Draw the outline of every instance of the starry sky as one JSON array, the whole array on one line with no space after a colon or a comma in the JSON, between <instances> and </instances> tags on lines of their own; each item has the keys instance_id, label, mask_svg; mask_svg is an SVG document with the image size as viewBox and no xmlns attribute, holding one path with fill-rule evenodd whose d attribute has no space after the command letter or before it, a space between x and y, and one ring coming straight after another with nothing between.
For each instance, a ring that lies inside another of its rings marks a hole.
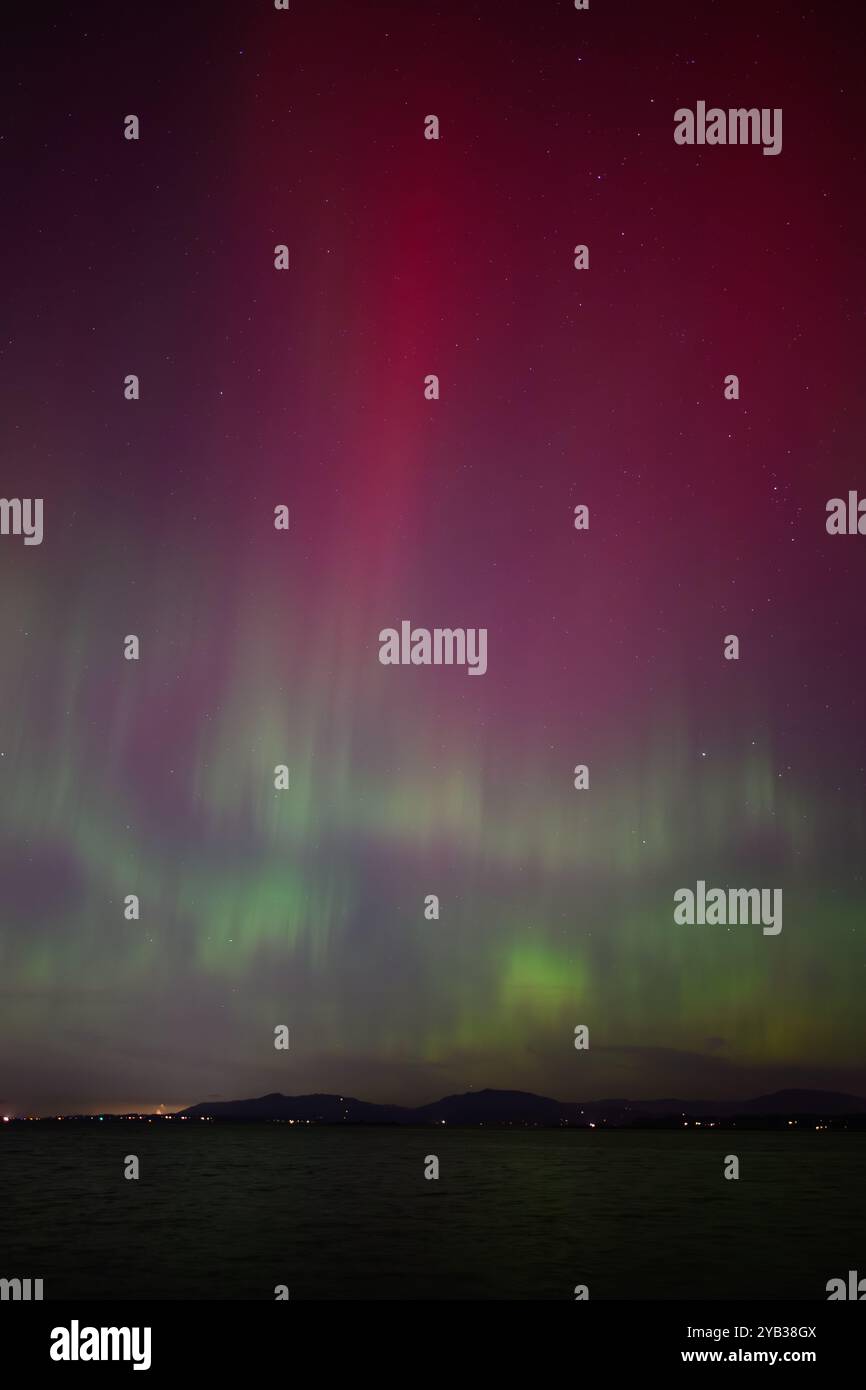
<instances>
[{"instance_id":1,"label":"starry sky","mask_svg":"<svg viewBox=\"0 0 866 1390\"><path fill-rule=\"evenodd\" d=\"M44 498L44 543L0 536L0 1105L7 1114L180 1106L217 1097L324 1091L410 1104L485 1085L572 1098L677 1096L737 1098L792 1085L865 1093L864 538L826 535L826 500L865 486L864 17L853 4L593 0L585 13L564 0L294 1L286 14L267 3L12 5L2 62L2 496ZM696 103L784 109L784 149L677 147L673 112ZM701 878L714 885L784 889L784 929L674 925L673 892ZM414 625L487 628L488 671L379 665L379 630ZM140 661L123 660L125 635L140 637ZM290 790L274 791L274 765L290 767ZM123 399L126 374L140 375L140 400ZM740 661L722 659L726 635L739 635ZM290 1051L273 1049L276 1025L290 1026ZM290 270L274 270L274 245L289 246ZM575 1025L590 1027L590 1050L573 1049ZM574 790L574 765L590 767L590 789ZM122 138L127 114L140 117L140 140ZM440 400L423 398L427 374L440 376ZM724 400L727 374L740 376L740 400ZM590 269L574 270L575 245L589 246ZM439 116L440 141L423 139L427 115ZM290 530L274 529L275 506L290 507ZM129 893L140 895L140 921L124 919ZM426 895L440 896L440 920L425 920ZM589 506L589 530L573 528L576 505Z\"/></svg>"}]
</instances>

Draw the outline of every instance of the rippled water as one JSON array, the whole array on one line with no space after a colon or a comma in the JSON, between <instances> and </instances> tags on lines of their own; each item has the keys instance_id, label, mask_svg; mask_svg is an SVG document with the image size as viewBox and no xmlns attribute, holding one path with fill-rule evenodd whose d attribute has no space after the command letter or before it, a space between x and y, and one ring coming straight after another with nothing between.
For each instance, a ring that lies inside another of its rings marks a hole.
<instances>
[{"instance_id":1,"label":"rippled water","mask_svg":"<svg viewBox=\"0 0 866 1390\"><path fill-rule=\"evenodd\" d=\"M865 1135L817 1133L652 1132L335 1129L282 1125L222 1126L188 1123L3 1126L0 1130L0 1277L44 1278L46 1298L169 1299L273 1299L275 1284L287 1284L293 1299L572 1299L575 1284L587 1284L591 1298L826 1299L826 1280L857 1268L866 1275ZM731 1152L740 1157L740 1181L723 1180L723 1160ZM131 1153L140 1158L140 1180L123 1179L124 1158ZM440 1180L424 1180L424 1159L433 1153L440 1159Z\"/></svg>"}]
</instances>

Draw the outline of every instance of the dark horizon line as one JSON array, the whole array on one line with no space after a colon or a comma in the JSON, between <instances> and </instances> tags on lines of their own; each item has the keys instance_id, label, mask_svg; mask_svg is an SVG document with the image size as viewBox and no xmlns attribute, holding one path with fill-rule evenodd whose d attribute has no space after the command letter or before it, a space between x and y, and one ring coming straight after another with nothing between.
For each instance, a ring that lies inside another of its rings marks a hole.
<instances>
[{"instance_id":1,"label":"dark horizon line","mask_svg":"<svg viewBox=\"0 0 866 1390\"><path fill-rule=\"evenodd\" d=\"M253 1098L201 1102L175 1110L72 1111L65 1113L3 1115L3 1122L54 1122L78 1119L157 1119L266 1120L289 1118L323 1124L368 1123L420 1124L460 1122L460 1113L477 1116L466 1123L484 1123L476 1117L490 1107L490 1123L561 1123L565 1120L609 1123L613 1113L620 1124L635 1120L656 1122L666 1118L716 1120L744 1117L816 1116L830 1118L866 1116L866 1098L851 1094L814 1088L786 1088L747 1099L729 1100L662 1097L644 1100L607 1096L596 1100L562 1101L537 1093L497 1088L484 1088L447 1095L419 1106L361 1101L355 1097L328 1092L306 1092L295 1096L273 1091ZM310 1112L295 1116L272 1113L293 1108ZM336 1106L348 1107L342 1115L333 1113Z\"/></svg>"}]
</instances>

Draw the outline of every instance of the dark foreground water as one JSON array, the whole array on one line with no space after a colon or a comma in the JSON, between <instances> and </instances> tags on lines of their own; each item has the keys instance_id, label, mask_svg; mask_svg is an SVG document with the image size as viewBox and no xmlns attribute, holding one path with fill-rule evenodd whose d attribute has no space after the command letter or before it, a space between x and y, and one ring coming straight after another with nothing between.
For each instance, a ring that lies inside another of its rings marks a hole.
<instances>
[{"instance_id":1,"label":"dark foreground water","mask_svg":"<svg viewBox=\"0 0 866 1390\"><path fill-rule=\"evenodd\" d=\"M826 1281L856 1268L866 1275L866 1135L815 1133L529 1131L333 1129L282 1125L220 1126L202 1123L98 1124L0 1127L0 1278L44 1278L46 1299L273 1299L275 1285L287 1284L292 1299L572 1299L575 1284L587 1284L591 1299L826 1299ZM724 1155L740 1156L740 1181L723 1179ZM140 1158L140 1180L123 1179L124 1158L131 1153ZM440 1159L440 1180L424 1180L424 1160L431 1153Z\"/></svg>"}]
</instances>

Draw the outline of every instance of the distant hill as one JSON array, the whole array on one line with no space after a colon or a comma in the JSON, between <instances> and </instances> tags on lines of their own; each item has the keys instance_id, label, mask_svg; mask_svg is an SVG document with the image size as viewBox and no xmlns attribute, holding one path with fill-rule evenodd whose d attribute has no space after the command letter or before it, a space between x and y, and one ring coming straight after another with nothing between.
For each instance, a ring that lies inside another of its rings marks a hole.
<instances>
[{"instance_id":1,"label":"distant hill","mask_svg":"<svg viewBox=\"0 0 866 1390\"><path fill-rule=\"evenodd\" d=\"M353 1098L327 1094L317 1094L294 1097L274 1093L258 1098L196 1105L178 1113L189 1118L214 1118L237 1120L282 1120L309 1121L328 1124L349 1123L415 1123L415 1112L400 1107L363 1102Z\"/></svg>"},{"instance_id":2,"label":"distant hill","mask_svg":"<svg viewBox=\"0 0 866 1390\"><path fill-rule=\"evenodd\" d=\"M291 1121L333 1125L340 1124L540 1126L546 1127L606 1125L611 1127L681 1125L689 1119L727 1123L740 1119L747 1124L764 1120L777 1123L791 1119L866 1117L866 1099L833 1092L806 1090L787 1090L742 1101L712 1101L669 1099L642 1101L615 1099L581 1102L564 1102L526 1092L485 1089L446 1097L427 1105L413 1108L371 1103L344 1096L321 1094L291 1097L276 1093L252 1099L201 1103L176 1113L178 1118L242 1121Z\"/></svg>"}]
</instances>

